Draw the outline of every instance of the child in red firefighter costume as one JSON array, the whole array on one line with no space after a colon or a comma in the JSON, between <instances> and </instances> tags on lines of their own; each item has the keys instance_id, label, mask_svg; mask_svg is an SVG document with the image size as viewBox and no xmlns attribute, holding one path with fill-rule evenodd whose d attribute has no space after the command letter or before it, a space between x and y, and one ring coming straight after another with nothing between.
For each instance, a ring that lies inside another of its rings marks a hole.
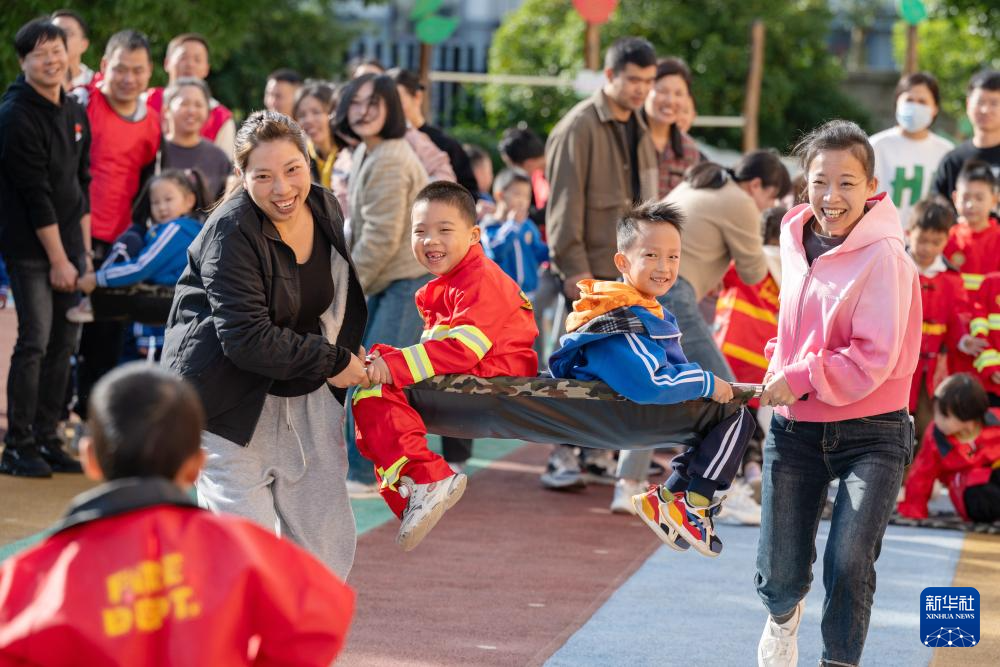
<instances>
[{"instance_id":1,"label":"child in red firefighter costume","mask_svg":"<svg viewBox=\"0 0 1000 667\"><path fill-rule=\"evenodd\" d=\"M62 521L44 542L0 564L0 665L241 665L328 666L342 648L353 612L354 593L305 550L242 518L215 515L198 507L188 493L206 458L199 444L205 417L195 390L180 379L157 367L135 361L106 375L91 393L88 428L93 438L81 441L81 462L90 478L109 481L77 497Z\"/></svg>"},{"instance_id":2,"label":"child in red firefighter costume","mask_svg":"<svg viewBox=\"0 0 1000 667\"><path fill-rule=\"evenodd\" d=\"M990 408L985 392L973 376L966 374L957 374L946 379L936 390L934 404L934 420L923 436L923 445L910 470L905 486L905 499L898 506L899 513L907 517L920 519L928 517L928 505L936 479L948 488L951 500L958 513L964 520L989 523L1000 520L1000 410Z\"/></svg>"},{"instance_id":3,"label":"child in red firefighter costume","mask_svg":"<svg viewBox=\"0 0 1000 667\"><path fill-rule=\"evenodd\" d=\"M966 290L972 295L979 289L986 274L1000 270L1000 223L991 213L997 209L998 202L997 179L988 163L977 160L969 160L963 166L958 175L952 201L959 215L958 224L952 227L944 253L945 258L961 272Z\"/></svg>"},{"instance_id":4,"label":"child in red firefighter costume","mask_svg":"<svg viewBox=\"0 0 1000 667\"><path fill-rule=\"evenodd\" d=\"M969 334L973 306L963 285L962 275L941 255L949 239L949 233L955 223L955 213L948 201L938 197L922 199L913 206L910 216L910 225L907 233L908 251L917 266L920 284L923 317L920 356L911 384L911 394L908 408L915 421L915 433L922 435L933 418L933 398L936 388L949 373L972 371L973 352L977 353L985 346L985 342L975 342Z\"/></svg>"},{"instance_id":5,"label":"child in red firefighter costume","mask_svg":"<svg viewBox=\"0 0 1000 667\"><path fill-rule=\"evenodd\" d=\"M425 187L415 199L412 212L412 249L418 261L438 277L417 291L415 299L426 325L419 344L399 349L377 343L368 354L371 388L357 391L353 398L359 451L375 465L381 496L401 521L397 542L407 551L415 547L465 491L466 475L454 473L444 459L427 448L425 423L407 401L402 387L442 374L466 373L482 377L536 375L538 358L532 347L537 333L531 304L512 279L483 254L473 198L465 188L442 180Z\"/></svg>"}]
</instances>

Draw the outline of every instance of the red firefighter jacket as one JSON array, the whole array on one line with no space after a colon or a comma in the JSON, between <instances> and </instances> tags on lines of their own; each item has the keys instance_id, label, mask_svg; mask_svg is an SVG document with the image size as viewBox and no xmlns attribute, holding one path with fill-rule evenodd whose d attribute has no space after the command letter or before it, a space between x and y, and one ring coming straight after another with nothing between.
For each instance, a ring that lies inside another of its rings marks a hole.
<instances>
[{"instance_id":1,"label":"red firefighter jacket","mask_svg":"<svg viewBox=\"0 0 1000 667\"><path fill-rule=\"evenodd\" d=\"M431 281L416 292L415 300L426 324L419 344L400 349L376 345L389 368L396 386L406 386L436 375L466 373L482 377L511 376L535 376L537 372L537 356L532 347L538 333L531 303L513 280L483 254L482 247L476 243L451 271Z\"/></svg>"},{"instance_id":2,"label":"red firefighter jacket","mask_svg":"<svg viewBox=\"0 0 1000 667\"><path fill-rule=\"evenodd\" d=\"M974 336L985 338L990 345L974 359L973 366L987 392L1000 395L1000 383L993 382L992 375L1000 370L1000 271L986 275L979 290L975 293L974 316L969 329Z\"/></svg>"},{"instance_id":3,"label":"red firefighter jacket","mask_svg":"<svg viewBox=\"0 0 1000 667\"><path fill-rule=\"evenodd\" d=\"M957 345L963 334L969 331L973 308L963 287L961 275L952 266L929 276L922 273L919 276L923 316L920 357L912 380L909 411L916 412L921 385L925 386L928 395L932 396L936 387L934 383L934 371L939 363L947 363L950 373L971 370L971 358L957 350Z\"/></svg>"},{"instance_id":4,"label":"red firefighter jacket","mask_svg":"<svg viewBox=\"0 0 1000 667\"><path fill-rule=\"evenodd\" d=\"M907 517L920 519L928 517L927 505L933 490L934 481L939 480L949 488L950 498L957 511L965 520L969 520L965 509L964 494L966 489L986 483L989 479L993 466L1000 460L1000 409L993 408L987 413L982 433L971 443L961 443L954 438L946 436L931 422L923 437L922 446L909 471L905 486L905 500L898 505L899 514Z\"/></svg>"},{"instance_id":5,"label":"red firefighter jacket","mask_svg":"<svg viewBox=\"0 0 1000 667\"><path fill-rule=\"evenodd\" d=\"M740 279L732 263L723 279L723 288L720 292L716 306L714 339L733 370L737 382L761 384L769 364L762 351L770 340L777 337L778 329L779 285L769 273L759 284L749 286Z\"/></svg>"},{"instance_id":6,"label":"red firefighter jacket","mask_svg":"<svg viewBox=\"0 0 1000 667\"><path fill-rule=\"evenodd\" d=\"M961 223L953 225L949 232L949 238L943 253L946 259L961 272L965 288L970 294L979 289L986 274L1000 270L1000 227L996 218L991 217L987 228L979 232L973 231L969 225Z\"/></svg>"},{"instance_id":7,"label":"red firefighter jacket","mask_svg":"<svg viewBox=\"0 0 1000 667\"><path fill-rule=\"evenodd\" d=\"M0 564L0 665L70 666L141 665L146 666L329 665L343 645L353 611L353 592L306 551L240 518L216 515L198 508L179 488L162 478L130 478L113 481L78 497L55 533L37 546Z\"/></svg>"}]
</instances>

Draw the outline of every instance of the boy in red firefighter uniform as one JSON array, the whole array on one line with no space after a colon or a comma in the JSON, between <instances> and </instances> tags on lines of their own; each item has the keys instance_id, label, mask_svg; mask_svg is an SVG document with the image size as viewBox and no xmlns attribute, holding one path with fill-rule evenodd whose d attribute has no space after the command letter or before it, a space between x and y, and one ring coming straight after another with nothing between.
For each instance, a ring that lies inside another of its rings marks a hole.
<instances>
[{"instance_id":1,"label":"boy in red firefighter uniform","mask_svg":"<svg viewBox=\"0 0 1000 667\"><path fill-rule=\"evenodd\" d=\"M908 237L908 251L918 268L923 316L920 358L912 379L909 410L914 417L916 433L922 435L933 418L933 397L936 388L949 373L971 371L973 358L969 353L981 351L986 343L976 341L968 334L973 307L963 286L961 274L943 258L942 252L949 239L949 233L955 223L955 212L946 200L934 197L921 200L912 207Z\"/></svg>"},{"instance_id":2,"label":"boy in red firefighter uniform","mask_svg":"<svg viewBox=\"0 0 1000 667\"><path fill-rule=\"evenodd\" d=\"M951 228L948 241L944 251L945 258L961 272L965 288L973 299L986 274L1000 270L1000 224L990 213L996 210L998 202L997 179L988 163L978 160L968 160L958 174L953 200L954 205L958 213L958 224Z\"/></svg>"},{"instance_id":3,"label":"boy in red firefighter uniform","mask_svg":"<svg viewBox=\"0 0 1000 667\"><path fill-rule=\"evenodd\" d=\"M401 521L397 541L406 551L414 548L463 494L467 476L454 473L444 459L427 448L425 423L407 401L402 388L436 375L466 373L482 377L537 375L537 356L532 347L537 333L531 304L512 279L482 253L474 199L464 187L440 180L425 187L415 199L412 211L412 248L417 261L438 277L418 290L414 298L426 324L419 344L399 349L377 343L368 355L371 388L357 391L353 398L359 451L375 465L381 496Z\"/></svg>"},{"instance_id":4,"label":"boy in red firefighter uniform","mask_svg":"<svg viewBox=\"0 0 1000 667\"><path fill-rule=\"evenodd\" d=\"M1000 406L1000 272L995 272L986 275L976 295L974 315L970 325L970 333L982 342L983 348L975 358L973 364L974 370L988 394L992 406Z\"/></svg>"},{"instance_id":5,"label":"boy in red firefighter uniform","mask_svg":"<svg viewBox=\"0 0 1000 667\"><path fill-rule=\"evenodd\" d=\"M901 515L917 519L928 518L928 505L936 479L946 485L956 511L964 520L989 523L1000 520L1000 410L990 408L985 392L973 376L966 374L956 374L944 380L935 392L934 407L934 420L923 436L923 444L909 472L905 486L905 498L897 507Z\"/></svg>"},{"instance_id":6,"label":"boy in red firefighter uniform","mask_svg":"<svg viewBox=\"0 0 1000 667\"><path fill-rule=\"evenodd\" d=\"M93 437L81 441L81 462L90 478L109 481L75 498L68 513L44 542L0 564L0 665L271 665L328 666L343 646L353 610L354 593L306 551L241 518L213 515L194 504L188 493L206 457L199 446L204 417L196 392L188 384L157 367L134 361L106 375L91 393L88 428Z\"/></svg>"}]
</instances>

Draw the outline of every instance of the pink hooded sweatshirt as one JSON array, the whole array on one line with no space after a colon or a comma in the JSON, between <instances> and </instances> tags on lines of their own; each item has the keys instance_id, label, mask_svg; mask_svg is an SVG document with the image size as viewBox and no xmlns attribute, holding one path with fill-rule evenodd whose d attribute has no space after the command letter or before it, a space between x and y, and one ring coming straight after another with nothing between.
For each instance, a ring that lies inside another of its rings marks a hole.
<instances>
[{"instance_id":1,"label":"pink hooded sweatshirt","mask_svg":"<svg viewBox=\"0 0 1000 667\"><path fill-rule=\"evenodd\" d=\"M884 192L867 201L868 211L840 246L820 256L809 267L803 244L803 229L814 217L808 203L794 207L783 219L780 242L783 272L777 337L766 344L765 355L769 360L769 373L783 372L794 395L808 398L775 410L787 419L810 422L831 422L866 417L902 409L908 405L911 379L920 353L922 310L917 269L906 252L896 209Z\"/></svg>"}]
</instances>

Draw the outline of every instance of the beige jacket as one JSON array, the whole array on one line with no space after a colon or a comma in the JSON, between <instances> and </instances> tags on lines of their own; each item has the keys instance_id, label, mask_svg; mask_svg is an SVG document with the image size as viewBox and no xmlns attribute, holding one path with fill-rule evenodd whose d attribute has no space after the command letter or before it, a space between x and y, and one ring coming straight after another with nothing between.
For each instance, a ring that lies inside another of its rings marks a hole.
<instances>
[{"instance_id":1,"label":"beige jacket","mask_svg":"<svg viewBox=\"0 0 1000 667\"><path fill-rule=\"evenodd\" d=\"M590 98L579 103L563 117L552 131L546 145L546 173L551 192L547 207L546 227L553 266L565 278L587 273L601 279L616 279L619 274L612 261L616 250L616 223L625 208L631 204L628 154L604 92L598 89ZM644 122L639 114L638 162L640 173L640 200L656 199L658 173L656 153Z\"/></svg>"},{"instance_id":2,"label":"beige jacket","mask_svg":"<svg viewBox=\"0 0 1000 667\"><path fill-rule=\"evenodd\" d=\"M686 220L683 227L680 275L691 284L699 300L720 284L732 260L741 280L750 286L756 284L767 276L767 262L764 255L761 234L761 214L753 200L736 182L730 179L719 189L703 188L697 190L684 181L668 194L665 201L678 205L685 215Z\"/></svg>"},{"instance_id":3,"label":"beige jacket","mask_svg":"<svg viewBox=\"0 0 1000 667\"><path fill-rule=\"evenodd\" d=\"M351 254L362 286L367 296L378 294L396 280L416 278L428 274L427 270L418 263L411 250L411 226L410 209L417 194L428 182L428 175L405 139L389 139L382 141L367 155L365 143L360 144L354 152L348 186L348 200L350 215Z\"/></svg>"}]
</instances>

